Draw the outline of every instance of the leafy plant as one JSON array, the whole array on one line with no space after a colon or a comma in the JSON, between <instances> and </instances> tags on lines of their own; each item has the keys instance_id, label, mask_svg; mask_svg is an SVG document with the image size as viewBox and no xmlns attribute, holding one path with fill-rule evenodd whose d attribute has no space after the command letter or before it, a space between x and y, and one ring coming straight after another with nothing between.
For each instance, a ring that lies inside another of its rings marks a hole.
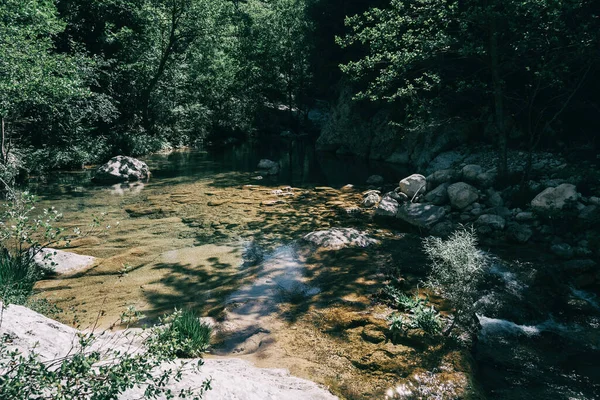
<instances>
[{"instance_id":1,"label":"leafy plant","mask_svg":"<svg viewBox=\"0 0 600 400\"><path fill-rule=\"evenodd\" d=\"M181 380L183 372L187 369L198 370L202 364L202 360L194 364L183 364L170 368L158 368L174 361L168 345L157 343L152 347L137 351L119 350L108 344L108 350L102 350L106 345L97 346L97 336L80 333L77 348L64 357L54 360L42 361L33 348L27 355L12 349L10 336L4 336L0 341L0 398L8 399L12 398L27 399L49 398L71 400L115 400L128 389L143 388L145 399L170 398L174 397L200 399L206 390L210 389L210 380L203 381L198 389L188 388L175 393L167 387L170 382ZM123 348L130 349L136 335L129 337L130 343Z\"/></svg>"},{"instance_id":2,"label":"leafy plant","mask_svg":"<svg viewBox=\"0 0 600 400\"><path fill-rule=\"evenodd\" d=\"M422 330L425 334L430 335L438 334L441 330L441 320L438 313L432 305L428 306L426 300L415 297L412 301L413 305L408 310L408 314L404 315L398 313L394 313L388 318L389 324L389 328L393 341L397 340L398 336L402 334L406 334L409 330Z\"/></svg>"},{"instance_id":3,"label":"leafy plant","mask_svg":"<svg viewBox=\"0 0 600 400\"><path fill-rule=\"evenodd\" d=\"M162 319L161 323L168 325L155 333L148 341L150 348L157 346L168 349L168 352L179 357L190 358L200 357L205 352L209 345L212 333L212 327L207 323L201 321L194 312L188 309L180 310L176 309L172 314Z\"/></svg>"},{"instance_id":4,"label":"leafy plant","mask_svg":"<svg viewBox=\"0 0 600 400\"><path fill-rule=\"evenodd\" d=\"M432 269L427 281L427 285L449 301L454 309L454 317L451 324L444 334L449 335L454 326L457 322L468 328L475 319L475 303L477 299L477 289L489 260L487 255L477 248L477 238L473 229L462 228L454 232L446 241L435 237L429 237L423 240L424 250L430 260Z\"/></svg>"}]
</instances>

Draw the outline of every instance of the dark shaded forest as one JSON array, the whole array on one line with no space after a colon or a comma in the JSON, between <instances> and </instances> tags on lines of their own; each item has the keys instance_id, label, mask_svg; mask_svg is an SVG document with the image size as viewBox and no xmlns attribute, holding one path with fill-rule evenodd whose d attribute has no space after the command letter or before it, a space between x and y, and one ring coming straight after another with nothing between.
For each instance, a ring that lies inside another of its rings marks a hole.
<instances>
[{"instance_id":1,"label":"dark shaded forest","mask_svg":"<svg viewBox=\"0 0 600 400\"><path fill-rule=\"evenodd\" d=\"M596 154L600 128L596 115L600 107L598 69L600 24L599 5L592 0L394 0L390 1L300 0L5 0L0 7L0 116L2 120L2 177L8 181L30 172L56 168L75 168L102 161L115 154L139 155L168 148L285 132L319 134L319 127L309 116L311 110L327 117L330 109L349 99L340 95L344 90L352 92L352 112L367 121L383 109L400 139L405 133L431 135L450 125L466 133L470 141L493 143L500 153L499 171L506 170L506 148L514 147L529 151L544 147Z\"/></svg>"}]
</instances>

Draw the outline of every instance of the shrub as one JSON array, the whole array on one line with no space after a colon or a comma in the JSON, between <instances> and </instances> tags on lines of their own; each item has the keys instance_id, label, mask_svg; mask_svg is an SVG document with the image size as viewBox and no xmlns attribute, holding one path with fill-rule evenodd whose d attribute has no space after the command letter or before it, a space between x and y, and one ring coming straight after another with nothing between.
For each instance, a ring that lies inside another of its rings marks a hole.
<instances>
[{"instance_id":1,"label":"shrub","mask_svg":"<svg viewBox=\"0 0 600 400\"><path fill-rule=\"evenodd\" d=\"M161 320L162 323L168 324L166 327L158 331L157 334L149 338L148 343L151 349L158 345L163 347L166 346L172 354L179 357L190 358L200 357L205 352L209 345L212 333L212 327L208 324L200 320L193 311L187 309L183 310L177 310L172 314Z\"/></svg>"},{"instance_id":2,"label":"shrub","mask_svg":"<svg viewBox=\"0 0 600 400\"><path fill-rule=\"evenodd\" d=\"M79 346L75 346L69 354L62 358L43 362L33 349L26 355L10 348L10 339L7 335L0 339L0 399L35 399L46 398L70 400L115 400L126 390L138 387L144 390L143 399L170 398L174 397L200 399L205 391L210 389L210 380L203 381L198 389L188 388L176 393L166 387L170 382L180 380L184 371L190 368L196 370L202 365L201 361L195 364L181 364L173 368L158 368L167 363L173 363L173 357L168 350L168 346L157 344L151 348L135 350L132 346L124 346L135 351L122 351L111 348L105 349L107 345L95 346L97 338L92 334L79 334ZM131 344L137 339L135 335L130 338Z\"/></svg>"},{"instance_id":3,"label":"shrub","mask_svg":"<svg viewBox=\"0 0 600 400\"><path fill-rule=\"evenodd\" d=\"M472 229L462 228L454 232L446 241L435 237L426 238L423 243L425 252L429 258L432 268L426 284L431 288L449 301L454 309L454 317L452 323L444 334L449 335L456 322L468 329L475 319L475 303L477 299L477 287L483 275L483 271L488 264L488 258L482 251L477 248L477 237Z\"/></svg>"}]
</instances>

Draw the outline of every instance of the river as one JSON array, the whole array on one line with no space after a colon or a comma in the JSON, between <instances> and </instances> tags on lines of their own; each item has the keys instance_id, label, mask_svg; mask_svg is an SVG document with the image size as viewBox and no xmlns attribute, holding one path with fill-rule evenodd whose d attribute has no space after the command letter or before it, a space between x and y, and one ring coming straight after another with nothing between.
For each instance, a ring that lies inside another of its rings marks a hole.
<instances>
[{"instance_id":1,"label":"river","mask_svg":"<svg viewBox=\"0 0 600 400\"><path fill-rule=\"evenodd\" d=\"M153 173L148 183L100 186L90 183L91 170L55 173L31 180L29 189L40 196L40 207L56 207L64 216L62 223L66 228L84 227L96 216L101 216L101 227L70 243L73 251L100 259L90 271L65 278L46 279L37 285L38 294L63 308L62 321L84 328L96 327L117 329L122 326L120 316L130 306L144 314L141 323L150 323L175 307L190 307L223 323L225 333L218 337L211 356L234 356L248 359L260 366L289 368L294 374L323 383L336 393L350 399L378 398L397 382L426 370L439 370L446 381L464 379L462 373L475 375L480 392L491 399L600 399L599 378L598 300L593 295L552 281L535 255L522 264L507 256L494 266L482 291L481 332L474 351L476 371L470 371L464 350L444 348L437 343L394 345L385 340L385 308L372 301L386 276L381 271L395 265L415 287L422 275L426 265L418 235L375 223L367 213L357 211L366 179L373 174L382 175L391 188L411 171L398 166L317 153L309 141L282 141L258 145L240 144L221 150L180 151L143 157ZM299 239L315 230L349 226L365 231L383 244L375 249L349 249L339 252L311 252L299 245ZM262 157L281 162L281 174L261 177L254 169Z\"/></svg>"}]
</instances>

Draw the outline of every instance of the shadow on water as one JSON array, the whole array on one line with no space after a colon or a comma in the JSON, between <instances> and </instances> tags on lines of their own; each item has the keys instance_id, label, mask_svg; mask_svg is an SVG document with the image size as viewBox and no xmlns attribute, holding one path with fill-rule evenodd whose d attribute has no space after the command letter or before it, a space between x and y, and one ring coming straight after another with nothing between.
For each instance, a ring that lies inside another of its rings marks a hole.
<instances>
[{"instance_id":1,"label":"shadow on water","mask_svg":"<svg viewBox=\"0 0 600 400\"><path fill-rule=\"evenodd\" d=\"M371 174L378 174L392 182L408 173L407 167L364 159L347 157L317 152L311 140L280 141L276 139L257 143L247 142L208 152L202 149L186 151L176 151L166 154L159 153L140 158L148 164L153 175L148 183L148 187L163 187L194 182L200 179L212 179L219 175L213 184L218 187L239 186L241 182L236 178L243 176L247 179L256 175L258 162L264 158L279 162L281 167L280 173L275 177L268 177L257 183L264 184L300 186L317 185L342 186L346 184L363 184ZM113 185L98 186L91 183L90 179L93 175L93 169L78 171L58 171L47 176L33 177L28 184L28 189L49 200L68 197L84 197L94 193L113 189L115 195L125 195L133 193L121 192ZM232 171L240 174L227 177Z\"/></svg>"}]
</instances>

